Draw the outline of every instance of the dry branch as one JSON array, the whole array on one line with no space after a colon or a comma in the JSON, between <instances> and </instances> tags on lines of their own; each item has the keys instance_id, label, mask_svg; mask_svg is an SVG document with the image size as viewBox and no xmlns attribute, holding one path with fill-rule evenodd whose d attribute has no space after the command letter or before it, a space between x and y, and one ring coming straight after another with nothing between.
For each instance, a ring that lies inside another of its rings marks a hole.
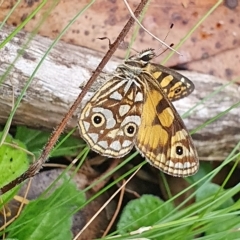
<instances>
[{"instance_id":1,"label":"dry branch","mask_svg":"<svg viewBox=\"0 0 240 240\"><path fill-rule=\"evenodd\" d=\"M64 43L60 41L49 54L44 61L42 65L35 75L32 83L25 95L13 119L13 124L19 124L37 128L52 130L61 120L81 90L80 86L84 86L85 82L90 76L92 72L100 61L102 54L85 48ZM18 56L23 44L27 42L29 35L22 31L7 44L4 48L0 49L0 75L3 76L9 67L13 67L3 82L8 85L2 84L0 88L0 123L4 124L10 113L12 106L12 95L16 99L19 95L24 85L31 75L39 62L52 42L51 40L37 35L29 44L23 52L22 56L13 64L14 59ZM239 104L228 113L196 133L193 137L198 148L199 154L202 159L208 159L221 160L229 153L240 139L240 109ZM188 129L190 130L195 128L219 114L235 104L239 103L240 89L236 84L231 84L204 103L198 106L188 118L184 120ZM222 85L228 82L212 76L197 73L184 71L182 73L193 81L196 87L194 93L190 96L174 104L180 113L185 112ZM121 61L116 59L109 62L105 70L107 72L112 72ZM0 32L0 40L3 41L13 29L4 27ZM87 96L86 101L105 79L100 77ZM77 111L72 120L67 126L67 130L71 129L77 125Z\"/></svg>"}]
</instances>

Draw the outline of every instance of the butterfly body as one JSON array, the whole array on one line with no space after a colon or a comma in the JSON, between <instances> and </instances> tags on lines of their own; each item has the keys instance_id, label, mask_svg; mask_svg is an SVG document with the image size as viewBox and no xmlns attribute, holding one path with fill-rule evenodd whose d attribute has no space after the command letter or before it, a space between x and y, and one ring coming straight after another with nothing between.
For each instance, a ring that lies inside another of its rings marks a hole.
<instances>
[{"instance_id":1,"label":"butterfly body","mask_svg":"<svg viewBox=\"0 0 240 240\"><path fill-rule=\"evenodd\" d=\"M191 138L181 118L178 114L171 102L188 95L193 91L194 85L187 79L178 73L156 64L150 63L150 61L155 55L153 49L148 49L130 58L117 67L113 77L100 88L82 110L79 121L80 134L83 138L93 150L104 156L120 158L127 154L135 146L138 150L152 165L173 176L186 176L194 174L198 168L198 160L196 151Z\"/></svg>"}]
</instances>

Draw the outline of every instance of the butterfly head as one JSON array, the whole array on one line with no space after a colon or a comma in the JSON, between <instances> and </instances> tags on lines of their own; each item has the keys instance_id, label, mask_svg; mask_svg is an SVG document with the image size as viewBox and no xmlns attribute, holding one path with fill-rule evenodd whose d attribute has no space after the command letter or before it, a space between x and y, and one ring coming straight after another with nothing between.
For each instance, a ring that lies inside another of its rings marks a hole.
<instances>
[{"instance_id":1,"label":"butterfly head","mask_svg":"<svg viewBox=\"0 0 240 240\"><path fill-rule=\"evenodd\" d=\"M138 65L140 68L141 66L141 68L146 66L156 55L154 51L154 49L147 49L137 54L132 56L124 62L126 63L124 64L128 64L134 66Z\"/></svg>"}]
</instances>

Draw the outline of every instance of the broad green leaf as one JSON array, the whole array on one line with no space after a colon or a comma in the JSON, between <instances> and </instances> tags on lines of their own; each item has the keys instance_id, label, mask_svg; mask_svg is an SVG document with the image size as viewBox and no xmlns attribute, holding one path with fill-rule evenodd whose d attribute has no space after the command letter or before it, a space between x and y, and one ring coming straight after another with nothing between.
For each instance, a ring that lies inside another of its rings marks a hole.
<instances>
[{"instance_id":1,"label":"broad green leaf","mask_svg":"<svg viewBox=\"0 0 240 240\"><path fill-rule=\"evenodd\" d=\"M48 197L44 199L40 197L36 200L30 202L25 208L18 219L6 230L9 231L8 238L14 238L28 240L68 240L72 239L71 227L72 223L73 211L77 209L77 207L82 205L85 201L85 197L83 193L77 190L75 184L70 181L64 176L64 183L58 188Z\"/></svg>"},{"instance_id":2,"label":"broad green leaf","mask_svg":"<svg viewBox=\"0 0 240 240\"><path fill-rule=\"evenodd\" d=\"M160 220L165 216L171 211L173 210L174 206L170 203L166 204L162 207L160 209L160 206L165 203L160 198L150 195L143 195L138 199L130 201L124 209L117 225L117 228L120 234L122 234L130 232L145 226L151 226L158 222Z\"/></svg>"},{"instance_id":3,"label":"broad green leaf","mask_svg":"<svg viewBox=\"0 0 240 240\"><path fill-rule=\"evenodd\" d=\"M29 166L29 159L25 146L21 141L14 139L8 134L6 137L5 141L3 144L0 148L0 187L4 186L15 179L27 170ZM0 133L1 137L2 133Z\"/></svg>"},{"instance_id":4,"label":"broad green leaf","mask_svg":"<svg viewBox=\"0 0 240 240\"><path fill-rule=\"evenodd\" d=\"M240 230L239 232L240 224L240 217L238 216L232 216L230 217L225 217L221 219L216 220L209 223L208 228L205 234L207 236L213 235L216 234L221 233L221 236L217 236L219 237L216 239L222 240L235 239L240 239Z\"/></svg>"},{"instance_id":5,"label":"broad green leaf","mask_svg":"<svg viewBox=\"0 0 240 240\"><path fill-rule=\"evenodd\" d=\"M210 182L203 184L197 191L196 196L196 202L199 202L206 199L207 198L213 196L220 190L221 191L225 191L220 189L222 188L218 185ZM228 197L224 203L219 206L217 204L214 208L214 205L212 210L213 210L226 208L234 204L234 202L232 198Z\"/></svg>"}]
</instances>

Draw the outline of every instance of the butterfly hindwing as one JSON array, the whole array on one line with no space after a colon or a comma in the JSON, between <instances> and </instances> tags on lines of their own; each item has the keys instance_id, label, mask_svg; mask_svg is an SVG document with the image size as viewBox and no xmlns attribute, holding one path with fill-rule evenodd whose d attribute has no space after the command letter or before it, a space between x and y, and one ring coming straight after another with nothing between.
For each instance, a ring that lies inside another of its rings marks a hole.
<instances>
[{"instance_id":1,"label":"butterfly hindwing","mask_svg":"<svg viewBox=\"0 0 240 240\"><path fill-rule=\"evenodd\" d=\"M79 121L80 133L82 137L89 145L91 149L105 156L112 157L121 157L125 155L133 148L135 136L141 121L141 116L143 100L143 93L137 86L128 84L130 80L121 78L116 76L104 84L95 94L82 110Z\"/></svg>"}]
</instances>

